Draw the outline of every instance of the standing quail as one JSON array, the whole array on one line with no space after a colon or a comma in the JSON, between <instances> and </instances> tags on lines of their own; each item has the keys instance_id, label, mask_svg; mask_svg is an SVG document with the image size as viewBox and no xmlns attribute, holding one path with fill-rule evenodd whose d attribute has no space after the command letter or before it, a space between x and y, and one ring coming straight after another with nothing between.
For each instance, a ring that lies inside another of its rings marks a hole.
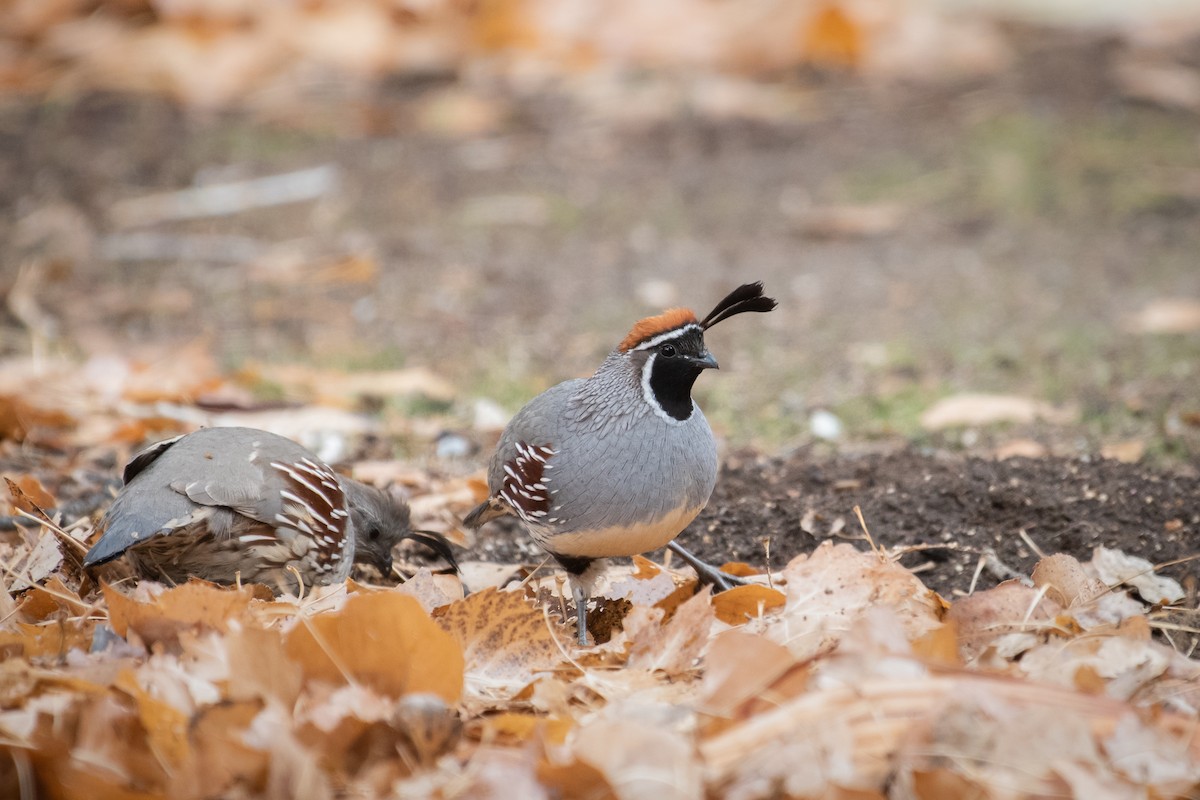
<instances>
[{"instance_id":1,"label":"standing quail","mask_svg":"<svg viewBox=\"0 0 1200 800\"><path fill-rule=\"evenodd\" d=\"M177 584L194 577L218 583L258 582L278 591L299 591L305 586L341 582L349 575L353 561L373 564L384 576L391 575L393 546L407 537L420 541L457 567L447 542L436 533L411 530L408 507L380 490L339 475L306 449L284 437L251 428L215 427L160 442L137 453L124 469L124 486L100 522L101 537L85 556L84 567L99 566L124 554L139 577Z\"/></svg>"},{"instance_id":2,"label":"standing quail","mask_svg":"<svg viewBox=\"0 0 1200 800\"><path fill-rule=\"evenodd\" d=\"M740 312L770 312L777 302L763 295L761 282L741 286L720 302L701 322L691 310L678 308L639 321L590 378L565 381L540 394L519 411L503 432L488 472L489 498L466 517L463 524L474 529L499 516L516 515L526 524L535 542L556 559L570 575L576 610L579 645L587 646L586 604L602 558L637 554L668 545L696 568L703 578L727 589L728 578L672 541L697 515L711 496L717 476L717 450L711 428L690 395L693 383L703 370L719 366L704 344L704 331L721 321Z\"/></svg>"}]
</instances>

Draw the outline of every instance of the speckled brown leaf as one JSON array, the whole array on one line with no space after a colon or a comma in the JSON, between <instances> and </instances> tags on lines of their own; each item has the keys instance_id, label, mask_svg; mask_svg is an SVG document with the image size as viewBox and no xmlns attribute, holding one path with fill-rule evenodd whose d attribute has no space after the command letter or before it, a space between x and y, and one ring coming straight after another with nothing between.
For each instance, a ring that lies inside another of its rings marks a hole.
<instances>
[{"instance_id":1,"label":"speckled brown leaf","mask_svg":"<svg viewBox=\"0 0 1200 800\"><path fill-rule=\"evenodd\" d=\"M290 659L301 665L306 680L319 680L335 684L350 681L359 682L384 695L395 697L411 692L431 692L452 703L460 697L463 681L463 655L455 640L439 627L413 598L392 591L353 595L339 610L299 618L285 637L285 649Z\"/></svg>"},{"instance_id":2,"label":"speckled brown leaf","mask_svg":"<svg viewBox=\"0 0 1200 800\"><path fill-rule=\"evenodd\" d=\"M465 656L468 682L487 694L516 693L540 672L557 668L564 662L563 649L570 638L556 620L528 601L522 593L489 588L439 609L433 614L439 625L459 643Z\"/></svg>"}]
</instances>

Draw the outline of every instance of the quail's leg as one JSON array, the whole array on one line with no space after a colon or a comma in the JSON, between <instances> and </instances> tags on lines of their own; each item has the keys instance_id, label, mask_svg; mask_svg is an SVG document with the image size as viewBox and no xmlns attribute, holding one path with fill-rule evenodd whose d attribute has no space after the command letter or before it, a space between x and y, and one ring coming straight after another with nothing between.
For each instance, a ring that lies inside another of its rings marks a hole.
<instances>
[{"instance_id":1,"label":"quail's leg","mask_svg":"<svg viewBox=\"0 0 1200 800\"><path fill-rule=\"evenodd\" d=\"M701 583L712 585L717 592L729 590L735 586L745 585L747 581L724 572L702 560L674 540L667 546L690 565L696 571Z\"/></svg>"},{"instance_id":2,"label":"quail's leg","mask_svg":"<svg viewBox=\"0 0 1200 800\"><path fill-rule=\"evenodd\" d=\"M572 585L573 597L576 607L578 642L579 646L584 647L589 646L587 627L587 610L588 594L578 580L572 580Z\"/></svg>"}]
</instances>

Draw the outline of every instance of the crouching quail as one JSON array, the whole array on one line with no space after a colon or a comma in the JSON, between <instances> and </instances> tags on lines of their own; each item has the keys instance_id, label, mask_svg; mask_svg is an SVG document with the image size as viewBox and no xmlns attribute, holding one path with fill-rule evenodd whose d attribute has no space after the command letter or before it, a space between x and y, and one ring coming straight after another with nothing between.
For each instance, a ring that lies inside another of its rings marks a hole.
<instances>
[{"instance_id":1,"label":"crouching quail","mask_svg":"<svg viewBox=\"0 0 1200 800\"><path fill-rule=\"evenodd\" d=\"M303 586L340 582L349 575L353 562L371 563L385 575L391 575L393 546L407 537L422 542L457 568L448 544L438 533L411 530L408 506L379 490L338 474L303 447L284 437L251 428L215 427L160 442L140 451L124 468L124 486L97 527L103 534L86 555L83 566L91 568L125 555L138 576L174 584L195 577L218 583L258 582L280 592L302 590Z\"/></svg>"},{"instance_id":2,"label":"crouching quail","mask_svg":"<svg viewBox=\"0 0 1200 800\"><path fill-rule=\"evenodd\" d=\"M719 366L705 345L704 332L726 318L743 312L770 312L777 302L762 295L762 283L745 284L728 295L701 321L690 310L678 308L639 321L590 378L565 381L540 394L519 411L502 434L488 473L489 498L467 515L463 523L472 529L500 516L515 515L525 523L534 540L566 569L570 576L576 608L579 645L587 645L586 604L602 558L637 554L668 545L696 568L702 577L726 589L725 576L672 541L697 515L710 498L717 476L717 451L711 428L691 397L692 384L703 370Z\"/></svg>"}]
</instances>

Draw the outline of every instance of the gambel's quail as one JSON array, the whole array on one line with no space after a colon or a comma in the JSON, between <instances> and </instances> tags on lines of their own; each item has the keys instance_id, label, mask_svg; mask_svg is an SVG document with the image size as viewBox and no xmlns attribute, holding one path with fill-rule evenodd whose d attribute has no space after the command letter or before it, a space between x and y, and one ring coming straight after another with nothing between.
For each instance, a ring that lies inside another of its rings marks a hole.
<instances>
[{"instance_id":1,"label":"gambel's quail","mask_svg":"<svg viewBox=\"0 0 1200 800\"><path fill-rule=\"evenodd\" d=\"M711 496L717 476L717 451L711 428L690 395L693 383L703 370L719 366L705 345L704 332L726 318L743 312L770 312L777 302L762 295L762 283L743 285L727 296L701 321L690 310L678 308L639 321L590 378L561 382L530 401L507 425L491 462L488 477L490 497L467 516L463 524L474 529L499 516L516 515L526 524L534 540L566 569L572 580L580 645L587 645L586 606L600 558L639 554L669 544L707 580L727 589L730 579L672 541L697 515Z\"/></svg>"},{"instance_id":2,"label":"gambel's quail","mask_svg":"<svg viewBox=\"0 0 1200 800\"><path fill-rule=\"evenodd\" d=\"M411 530L408 506L380 490L339 475L310 452L287 438L252 428L213 427L157 443L136 454L123 471L124 485L98 526L103 535L85 556L84 567L101 565L124 554L139 577L177 584L195 577L222 584L260 582L277 591L299 591L303 586L340 582L348 576L354 561L373 564L387 577L392 571L392 547L406 537L422 542L456 567L448 543L436 533Z\"/></svg>"}]
</instances>

